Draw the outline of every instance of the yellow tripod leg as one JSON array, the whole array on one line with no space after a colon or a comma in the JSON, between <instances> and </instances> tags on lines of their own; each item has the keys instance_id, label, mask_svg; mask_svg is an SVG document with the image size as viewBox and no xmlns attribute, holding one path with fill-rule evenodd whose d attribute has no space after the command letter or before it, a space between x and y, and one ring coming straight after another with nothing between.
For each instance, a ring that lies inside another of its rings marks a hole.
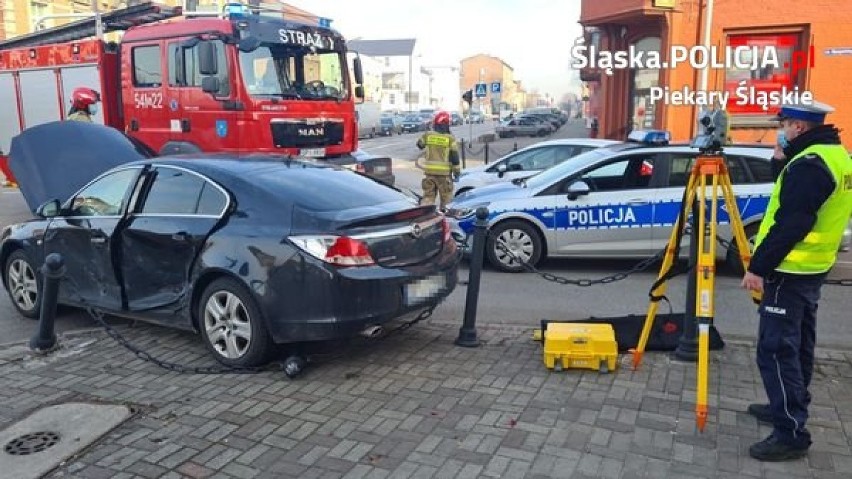
<instances>
[{"instance_id":1,"label":"yellow tripod leg","mask_svg":"<svg viewBox=\"0 0 852 479\"><path fill-rule=\"evenodd\" d=\"M743 268L743 271L747 271L749 266L752 252L751 246L745 233L741 215L739 211L733 191L733 186L727 173L722 179L723 189L731 227L737 246L738 251ZM752 300L757 304L761 303L762 294L753 290L751 293Z\"/></svg>"},{"instance_id":2,"label":"yellow tripod leg","mask_svg":"<svg viewBox=\"0 0 852 479\"><path fill-rule=\"evenodd\" d=\"M714 314L715 250L715 244L718 204L719 170L709 161L702 172L699 189L699 197L698 262L695 274L697 275L696 288L696 318L698 322L698 364L696 394L696 423L699 430L703 431L706 424L708 410L707 399L709 359L709 332ZM706 212L707 174L712 177L712 186L710 200L710 219L708 223ZM709 241L706 232L709 227Z\"/></svg>"},{"instance_id":3,"label":"yellow tripod leg","mask_svg":"<svg viewBox=\"0 0 852 479\"><path fill-rule=\"evenodd\" d=\"M707 389L708 383L709 353L709 323L700 323L698 326L698 366L697 383L696 406L696 424L699 430L703 432L707 421L708 413L707 399L708 395Z\"/></svg>"},{"instance_id":4,"label":"yellow tripod leg","mask_svg":"<svg viewBox=\"0 0 852 479\"><path fill-rule=\"evenodd\" d=\"M642 358L659 306L659 301L651 301L636 348L630 349L633 359L633 369L636 370L641 363ZM677 258L675 258L675 248L679 241L680 233L682 229L682 224L679 216L672 230L666 249L662 265L657 279L662 278ZM682 215L684 222L689 217L695 193L695 178L690 176L686 189L686 203L681 206L684 210L684 214ZM658 297L664 295L667 289L667 282L661 282L652 292L653 295Z\"/></svg>"}]
</instances>

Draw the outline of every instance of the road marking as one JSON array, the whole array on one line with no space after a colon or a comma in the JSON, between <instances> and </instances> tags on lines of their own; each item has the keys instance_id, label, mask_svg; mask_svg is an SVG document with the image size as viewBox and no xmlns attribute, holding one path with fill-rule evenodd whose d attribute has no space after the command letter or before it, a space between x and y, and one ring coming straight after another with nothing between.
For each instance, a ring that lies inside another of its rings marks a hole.
<instances>
[{"instance_id":1,"label":"road marking","mask_svg":"<svg viewBox=\"0 0 852 479\"><path fill-rule=\"evenodd\" d=\"M394 142L396 143L391 143L379 145L370 145L369 148L373 150L378 149L386 148L390 147L395 146L410 144L411 146L415 146L413 142Z\"/></svg>"}]
</instances>

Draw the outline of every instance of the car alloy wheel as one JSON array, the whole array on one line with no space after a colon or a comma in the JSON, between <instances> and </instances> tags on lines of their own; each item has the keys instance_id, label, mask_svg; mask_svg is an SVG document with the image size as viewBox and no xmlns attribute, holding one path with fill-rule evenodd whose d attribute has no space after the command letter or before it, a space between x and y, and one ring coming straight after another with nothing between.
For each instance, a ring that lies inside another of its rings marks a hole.
<instances>
[{"instance_id":1,"label":"car alloy wheel","mask_svg":"<svg viewBox=\"0 0 852 479\"><path fill-rule=\"evenodd\" d=\"M244 305L237 296L227 291L220 291L209 297L205 306L204 327L208 339L218 353L228 359L234 360L244 356L251 343L251 328L250 319Z\"/></svg>"},{"instance_id":2,"label":"car alloy wheel","mask_svg":"<svg viewBox=\"0 0 852 479\"><path fill-rule=\"evenodd\" d=\"M7 261L6 274L7 285L10 297L17 310L24 316L30 318L37 318L39 311L39 291L38 278L35 270L30 263L23 251L19 250L12 253Z\"/></svg>"},{"instance_id":3,"label":"car alloy wheel","mask_svg":"<svg viewBox=\"0 0 852 479\"><path fill-rule=\"evenodd\" d=\"M263 321L262 316L250 292L237 281L230 278L222 278L212 282L206 289L198 306L199 328L206 345L220 362L229 366L240 367L250 367L264 364L272 350L272 342Z\"/></svg>"},{"instance_id":4,"label":"car alloy wheel","mask_svg":"<svg viewBox=\"0 0 852 479\"><path fill-rule=\"evenodd\" d=\"M538 234L531 225L522 221L509 221L498 224L491 234L487 248L489 260L496 268L508 272L520 272L525 270L523 263L533 266L538 263L542 252L542 244Z\"/></svg>"}]
</instances>

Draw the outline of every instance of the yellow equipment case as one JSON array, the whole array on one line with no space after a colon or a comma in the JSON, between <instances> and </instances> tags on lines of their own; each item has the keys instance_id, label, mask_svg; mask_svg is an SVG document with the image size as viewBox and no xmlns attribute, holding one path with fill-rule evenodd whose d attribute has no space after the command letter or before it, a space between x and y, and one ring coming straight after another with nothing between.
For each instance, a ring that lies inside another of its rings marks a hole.
<instances>
[{"instance_id":1,"label":"yellow equipment case","mask_svg":"<svg viewBox=\"0 0 852 479\"><path fill-rule=\"evenodd\" d=\"M542 322L543 358L546 368L558 370L575 368L597 370L604 373L616 370L618 350L613 327L609 324L574 323L560 322Z\"/></svg>"}]
</instances>

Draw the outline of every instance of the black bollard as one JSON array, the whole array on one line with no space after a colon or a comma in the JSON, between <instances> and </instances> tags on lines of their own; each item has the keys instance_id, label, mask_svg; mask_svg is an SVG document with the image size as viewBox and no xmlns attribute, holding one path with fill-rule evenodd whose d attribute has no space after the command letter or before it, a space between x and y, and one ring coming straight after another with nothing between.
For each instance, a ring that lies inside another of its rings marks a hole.
<instances>
[{"instance_id":1,"label":"black bollard","mask_svg":"<svg viewBox=\"0 0 852 479\"><path fill-rule=\"evenodd\" d=\"M40 271L42 275L41 301L38 333L31 338L29 346L32 351L40 353L48 353L56 347L57 340L54 330L54 324L60 280L65 273L64 261L61 255L57 253L51 253L46 257L45 262Z\"/></svg>"},{"instance_id":2,"label":"black bollard","mask_svg":"<svg viewBox=\"0 0 852 479\"><path fill-rule=\"evenodd\" d=\"M514 142L513 149L513 151L517 151L518 150L518 146L517 142Z\"/></svg>"},{"instance_id":3,"label":"black bollard","mask_svg":"<svg viewBox=\"0 0 852 479\"><path fill-rule=\"evenodd\" d=\"M696 286L697 281L695 269L688 271L687 281L686 302L683 319L682 330L682 334L679 340L678 345L673 354L674 358L681 361L696 362L698 358L698 336L696 313ZM696 224L698 207L697 202L693 204L693 219L691 224L689 261L689 265L696 265L698 257L698 229Z\"/></svg>"},{"instance_id":4,"label":"black bollard","mask_svg":"<svg viewBox=\"0 0 852 479\"><path fill-rule=\"evenodd\" d=\"M489 142L486 141L484 144L484 163L487 164L489 163Z\"/></svg>"},{"instance_id":5,"label":"black bollard","mask_svg":"<svg viewBox=\"0 0 852 479\"><path fill-rule=\"evenodd\" d=\"M473 236L473 247L469 265L469 275L463 324L459 331L459 335L455 342L456 345L464 347L476 347L480 346L475 326L481 274L485 250L488 209L480 206L476 211L476 218Z\"/></svg>"},{"instance_id":6,"label":"black bollard","mask_svg":"<svg viewBox=\"0 0 852 479\"><path fill-rule=\"evenodd\" d=\"M460 144L461 144L461 155L462 169L466 168L466 154L465 150L466 150L464 137L463 139L462 137Z\"/></svg>"}]
</instances>

